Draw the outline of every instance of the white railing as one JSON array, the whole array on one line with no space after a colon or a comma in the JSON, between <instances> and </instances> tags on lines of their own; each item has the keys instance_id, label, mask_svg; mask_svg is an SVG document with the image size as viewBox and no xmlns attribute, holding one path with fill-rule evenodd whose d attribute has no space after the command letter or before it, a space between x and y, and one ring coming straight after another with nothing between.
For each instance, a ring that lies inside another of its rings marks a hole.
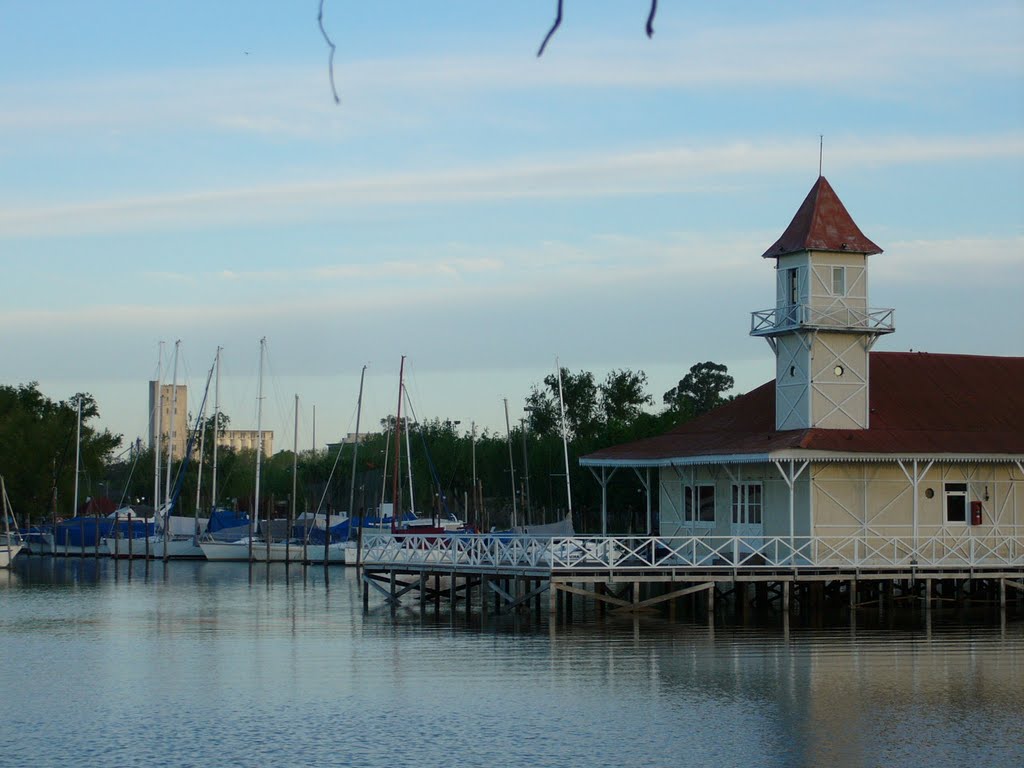
<instances>
[{"instance_id":1,"label":"white railing","mask_svg":"<svg viewBox=\"0 0 1024 768\"><path fill-rule=\"evenodd\" d=\"M857 329L877 333L888 333L894 331L894 309L857 309L837 305L829 308L817 308L804 304L798 304L752 312L751 327L751 335L766 335L801 327L836 329Z\"/></svg>"},{"instance_id":2,"label":"white railing","mask_svg":"<svg viewBox=\"0 0 1024 768\"><path fill-rule=\"evenodd\" d=\"M469 535L456 533L444 535L366 535L361 560L366 567L401 567L506 571L612 570L616 571L689 568L731 570L739 567L756 569L833 568L1024 568L1024 533L987 535L970 533L919 538L864 535L809 537L729 537L703 536L681 537L608 537L594 536L548 537L498 534Z\"/></svg>"}]
</instances>

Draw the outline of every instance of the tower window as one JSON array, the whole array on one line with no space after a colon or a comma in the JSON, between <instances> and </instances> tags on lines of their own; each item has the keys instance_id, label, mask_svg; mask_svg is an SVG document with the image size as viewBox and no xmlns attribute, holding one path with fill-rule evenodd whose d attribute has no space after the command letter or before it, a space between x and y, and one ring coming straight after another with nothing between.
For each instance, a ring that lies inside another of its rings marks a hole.
<instances>
[{"instance_id":1,"label":"tower window","mask_svg":"<svg viewBox=\"0 0 1024 768\"><path fill-rule=\"evenodd\" d=\"M831 284L832 282L832 294L835 296L846 296L846 268L843 266L833 266L831 271L832 275Z\"/></svg>"},{"instance_id":2,"label":"tower window","mask_svg":"<svg viewBox=\"0 0 1024 768\"><path fill-rule=\"evenodd\" d=\"M788 301L790 305L795 305L799 303L799 271L796 267L787 270Z\"/></svg>"}]
</instances>

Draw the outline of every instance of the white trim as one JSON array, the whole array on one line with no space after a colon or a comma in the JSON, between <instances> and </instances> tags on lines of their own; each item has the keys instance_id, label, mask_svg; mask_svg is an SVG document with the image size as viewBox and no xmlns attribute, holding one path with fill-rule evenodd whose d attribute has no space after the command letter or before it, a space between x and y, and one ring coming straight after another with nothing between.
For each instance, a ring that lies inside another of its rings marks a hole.
<instances>
[{"instance_id":1,"label":"white trim","mask_svg":"<svg viewBox=\"0 0 1024 768\"><path fill-rule=\"evenodd\" d=\"M664 467L712 464L767 463L783 460L794 460L819 462L886 463L915 460L954 463L1013 463L1024 473L1024 458L1007 454L978 454L894 453L888 454L816 452L798 449L792 449L772 453L704 455L685 457L672 457L656 459L588 459L584 457L579 460L580 466L593 467Z\"/></svg>"}]
</instances>

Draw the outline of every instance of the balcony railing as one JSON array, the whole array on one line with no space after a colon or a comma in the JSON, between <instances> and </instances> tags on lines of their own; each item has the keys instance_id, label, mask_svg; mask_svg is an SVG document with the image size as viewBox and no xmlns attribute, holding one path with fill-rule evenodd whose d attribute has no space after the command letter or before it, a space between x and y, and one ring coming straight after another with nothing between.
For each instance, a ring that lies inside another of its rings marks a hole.
<instances>
[{"instance_id":1,"label":"balcony railing","mask_svg":"<svg viewBox=\"0 0 1024 768\"><path fill-rule=\"evenodd\" d=\"M801 328L831 330L853 330L875 334L890 333L894 331L894 310L890 308L880 309L859 309L837 306L826 308L817 308L804 304L798 304L752 312L751 330L749 334L757 336L769 336Z\"/></svg>"},{"instance_id":2,"label":"balcony railing","mask_svg":"<svg viewBox=\"0 0 1024 768\"><path fill-rule=\"evenodd\" d=\"M546 537L523 535L369 535L364 543L363 564L368 567L401 568L480 572L527 572L556 574L561 571L636 571L693 569L708 570L803 568L854 569L858 568L905 569L1024 568L1024 529L976 535L969 533L920 537L869 535L772 537L712 536L656 537L644 536L594 536Z\"/></svg>"}]
</instances>

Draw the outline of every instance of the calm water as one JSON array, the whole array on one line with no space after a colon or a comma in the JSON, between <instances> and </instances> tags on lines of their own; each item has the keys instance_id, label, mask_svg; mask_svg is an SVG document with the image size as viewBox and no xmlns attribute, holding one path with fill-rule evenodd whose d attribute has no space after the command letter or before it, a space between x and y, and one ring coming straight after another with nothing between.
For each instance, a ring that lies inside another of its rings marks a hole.
<instances>
[{"instance_id":1,"label":"calm water","mask_svg":"<svg viewBox=\"0 0 1024 768\"><path fill-rule=\"evenodd\" d=\"M738 627L585 615L571 626L550 627L547 617L480 621L403 609L393 615L372 595L370 614L362 614L355 572L334 568L327 586L321 569L292 569L286 582L284 566L257 567L251 582L245 564L171 563L168 567L121 563L35 559L0 575L0 766L222 766L761 766L1024 766L1024 623L1015 620L961 626L937 613L928 627L921 617L898 629Z\"/></svg>"}]
</instances>

